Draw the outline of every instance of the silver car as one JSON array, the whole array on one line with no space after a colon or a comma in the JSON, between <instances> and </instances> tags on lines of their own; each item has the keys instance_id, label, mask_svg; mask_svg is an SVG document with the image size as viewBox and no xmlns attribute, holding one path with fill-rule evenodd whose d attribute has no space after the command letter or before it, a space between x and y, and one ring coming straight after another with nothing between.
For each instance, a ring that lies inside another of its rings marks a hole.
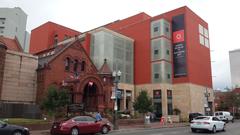
<instances>
[{"instance_id":1,"label":"silver car","mask_svg":"<svg viewBox=\"0 0 240 135\"><path fill-rule=\"evenodd\" d=\"M191 125L190 125L192 132L195 132L199 130L203 130L210 131L214 133L217 131L225 131L225 126L226 126L225 122L222 121L217 118L218 117L212 116L201 116L197 117L191 121Z\"/></svg>"}]
</instances>

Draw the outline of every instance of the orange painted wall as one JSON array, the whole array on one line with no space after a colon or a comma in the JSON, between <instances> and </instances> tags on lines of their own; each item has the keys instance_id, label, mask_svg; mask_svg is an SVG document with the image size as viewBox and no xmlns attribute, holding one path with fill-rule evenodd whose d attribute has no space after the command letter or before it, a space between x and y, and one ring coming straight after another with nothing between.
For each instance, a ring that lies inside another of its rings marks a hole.
<instances>
[{"instance_id":1,"label":"orange painted wall","mask_svg":"<svg viewBox=\"0 0 240 135\"><path fill-rule=\"evenodd\" d=\"M74 30L58 24L52 22L48 22L36 28L31 31L30 48L30 53L33 54L49 48L53 46L54 42L54 37L56 33L58 36L58 40L59 42L64 40L65 35L67 35L73 37L80 34L80 32Z\"/></svg>"},{"instance_id":2,"label":"orange painted wall","mask_svg":"<svg viewBox=\"0 0 240 135\"><path fill-rule=\"evenodd\" d=\"M186 16L185 20L186 26L186 38L188 51L187 52L188 58L187 56L188 68L189 81L192 83L210 87L212 88L212 83L211 68L210 49L205 46L201 45L199 41L199 23L203 26L208 29L208 24L195 14L190 9L186 8Z\"/></svg>"},{"instance_id":3,"label":"orange painted wall","mask_svg":"<svg viewBox=\"0 0 240 135\"><path fill-rule=\"evenodd\" d=\"M200 45L199 41L198 26L200 24L206 28L208 28L208 24L186 6L179 8L169 12L153 17L152 21L153 20L157 20L161 18L164 18L171 22L173 16L176 16L181 14L185 14L185 38L186 44L187 72L187 76L185 77L173 78L173 83L191 83L205 86L212 87L211 65L210 54L210 49L204 46Z\"/></svg>"},{"instance_id":4,"label":"orange painted wall","mask_svg":"<svg viewBox=\"0 0 240 135\"><path fill-rule=\"evenodd\" d=\"M207 23L194 13L186 6L165 13L151 18L151 17L143 13L138 14L132 17L112 23L106 26L108 28L127 36L132 38L135 40L134 47L135 54L134 55L134 74L135 84L144 84L151 83L151 62L150 64L151 56L150 29L150 25L151 21L157 20L163 18L171 22L173 17L181 14L185 14L185 33L186 37L185 39L186 43L186 47L187 75L186 77L173 78L173 84L180 83L192 83L205 86L212 87L211 67L210 56L210 52L209 48L200 45L199 41L198 28L198 24L200 24L207 28L208 28Z\"/></svg>"}]
</instances>

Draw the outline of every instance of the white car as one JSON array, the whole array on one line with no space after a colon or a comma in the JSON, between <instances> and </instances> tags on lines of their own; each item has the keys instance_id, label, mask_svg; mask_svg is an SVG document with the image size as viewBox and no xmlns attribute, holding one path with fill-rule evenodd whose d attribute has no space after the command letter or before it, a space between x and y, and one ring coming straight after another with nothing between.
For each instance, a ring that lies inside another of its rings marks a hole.
<instances>
[{"instance_id":1,"label":"white car","mask_svg":"<svg viewBox=\"0 0 240 135\"><path fill-rule=\"evenodd\" d=\"M234 122L234 118L233 117L230 113L231 112L223 111L217 111L219 112L215 112L214 115L215 116L219 118L221 120L226 122L227 123L230 121L232 121L232 124Z\"/></svg>"},{"instance_id":2,"label":"white car","mask_svg":"<svg viewBox=\"0 0 240 135\"><path fill-rule=\"evenodd\" d=\"M210 131L214 133L217 131L225 131L225 126L226 126L225 122L222 121L217 118L218 117L212 116L201 116L197 117L191 121L191 125L190 125L192 132L196 132L198 130L205 130Z\"/></svg>"}]
</instances>

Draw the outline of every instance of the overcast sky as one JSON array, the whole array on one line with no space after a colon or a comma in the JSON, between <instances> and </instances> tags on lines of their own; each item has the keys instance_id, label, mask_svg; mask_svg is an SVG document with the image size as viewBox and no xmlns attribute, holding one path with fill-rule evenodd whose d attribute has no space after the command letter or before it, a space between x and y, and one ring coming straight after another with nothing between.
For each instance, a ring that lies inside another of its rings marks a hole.
<instances>
[{"instance_id":1,"label":"overcast sky","mask_svg":"<svg viewBox=\"0 0 240 135\"><path fill-rule=\"evenodd\" d=\"M209 27L211 54L213 83L214 89L224 89L226 86L231 87L229 59L229 50L232 50L240 48L239 43L235 41L239 38L240 24L240 9L238 0L0 0L0 7L19 7L23 9L28 16L27 25L27 29L30 33L31 30L48 21L54 22L82 32L86 31L119 19L123 19L141 12L144 12L151 16L155 16L174 9L186 5L208 23Z\"/></svg>"}]
</instances>

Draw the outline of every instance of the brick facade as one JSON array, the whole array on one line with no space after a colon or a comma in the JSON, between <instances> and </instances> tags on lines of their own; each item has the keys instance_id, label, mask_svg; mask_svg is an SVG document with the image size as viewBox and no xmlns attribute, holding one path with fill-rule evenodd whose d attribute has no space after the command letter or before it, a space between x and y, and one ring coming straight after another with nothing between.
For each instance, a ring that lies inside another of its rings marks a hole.
<instances>
[{"instance_id":1,"label":"brick facade","mask_svg":"<svg viewBox=\"0 0 240 135\"><path fill-rule=\"evenodd\" d=\"M3 82L4 71L5 59L7 47L5 45L1 44L1 41L0 43L0 99L1 101L1 97Z\"/></svg>"},{"instance_id":2,"label":"brick facade","mask_svg":"<svg viewBox=\"0 0 240 135\"><path fill-rule=\"evenodd\" d=\"M44 57L40 58L39 61L43 66L38 68L37 73L38 74L37 101L39 104L43 100L47 93L47 90L50 85L55 85L60 88L60 87L64 87L68 89L70 95L73 95L73 103L76 103L88 105L88 111L102 111L107 108L112 109L112 104L110 100L110 97L112 85L111 79L108 77L106 81L103 81L103 78L99 75L97 70L82 46L84 46L85 37L82 39L78 39L72 42L67 44L61 45L54 49L57 50L61 48L59 52L56 51L55 53L49 61L45 63L41 63L44 61ZM69 70L65 70L65 61L68 57L70 61L70 66ZM74 70L74 61L78 59L79 67L76 72ZM90 96L86 99L86 93L90 92ZM76 76L74 76L74 72L79 74ZM95 91L95 93L91 95L91 91ZM85 63L83 68L83 62ZM49 53L45 51L44 53ZM43 54L40 53L39 56Z\"/></svg>"}]
</instances>

